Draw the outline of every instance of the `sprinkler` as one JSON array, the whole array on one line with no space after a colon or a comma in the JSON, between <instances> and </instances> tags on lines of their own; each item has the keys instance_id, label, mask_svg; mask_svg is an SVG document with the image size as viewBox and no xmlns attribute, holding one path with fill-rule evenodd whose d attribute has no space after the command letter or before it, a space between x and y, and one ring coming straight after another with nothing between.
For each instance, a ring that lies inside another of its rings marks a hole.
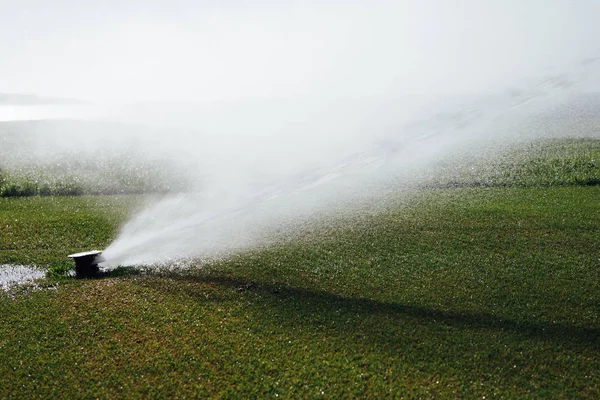
<instances>
[{"instance_id":1,"label":"sprinkler","mask_svg":"<svg viewBox=\"0 0 600 400\"><path fill-rule=\"evenodd\" d=\"M100 254L103 252L96 250L92 251L77 253L69 255L68 257L73 258L75 262L76 278L90 278L98 276L100 271L98 263L104 261Z\"/></svg>"}]
</instances>

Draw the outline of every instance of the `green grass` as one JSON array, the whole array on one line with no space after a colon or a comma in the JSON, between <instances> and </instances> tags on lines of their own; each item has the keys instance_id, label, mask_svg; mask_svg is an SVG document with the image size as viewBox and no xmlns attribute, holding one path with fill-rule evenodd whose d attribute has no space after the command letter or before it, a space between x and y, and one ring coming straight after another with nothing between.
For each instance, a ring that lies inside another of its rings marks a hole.
<instances>
[{"instance_id":1,"label":"green grass","mask_svg":"<svg viewBox=\"0 0 600 400\"><path fill-rule=\"evenodd\" d=\"M187 171L169 156L155 156L150 158L147 152L135 140L122 142L118 149L113 141L117 138L122 138L135 131L135 127L115 123L39 120L41 121L18 121L0 122L0 197L51 196L59 196L160 193L183 190L187 186L188 180ZM101 137L104 143L114 143L104 148L98 141ZM155 134L148 130L147 135Z\"/></svg>"},{"instance_id":2,"label":"green grass","mask_svg":"<svg viewBox=\"0 0 600 400\"><path fill-rule=\"evenodd\" d=\"M438 173L433 180L432 185L437 186L508 187L540 187L559 186L600 185L600 140L595 138L537 140L522 144L509 146L498 153L488 154L482 159L472 154L470 159L466 157L458 162L452 159L439 165L437 169Z\"/></svg>"},{"instance_id":3,"label":"green grass","mask_svg":"<svg viewBox=\"0 0 600 400\"><path fill-rule=\"evenodd\" d=\"M113 240L125 218L141 203L141 198L134 196L88 196L78 197L59 196L50 197L0 198L0 263L27 264L34 264L44 267L54 264L63 264L68 261L65 255L94 248L102 249Z\"/></svg>"},{"instance_id":4,"label":"green grass","mask_svg":"<svg viewBox=\"0 0 600 400\"><path fill-rule=\"evenodd\" d=\"M45 290L23 287L0 293L0 397L44 398L187 397L371 398L412 397L597 398L600 394L600 206L600 186L587 186L456 188L418 191L407 201L392 201L378 211L361 210L339 223L314 227L293 241L198 266L188 271L133 274L125 270L97 280L47 280ZM0 261L51 265L70 252L105 247L140 199L103 197L39 198L0 199L0 226L16 225L0 232Z\"/></svg>"},{"instance_id":5,"label":"green grass","mask_svg":"<svg viewBox=\"0 0 600 400\"><path fill-rule=\"evenodd\" d=\"M600 139L592 138L536 140L524 144L514 145L484 157L471 154L458 161L453 158L440 162L435 168L434 176L423 177L417 183L437 187L510 187L600 185ZM55 196L71 196L105 194L136 194L184 191L186 186L186 176L164 160L155 163L143 162L130 154L126 157L116 157L104 159L79 159L72 154L56 163L44 163L31 161L17 168L0 165L0 197Z\"/></svg>"},{"instance_id":6,"label":"green grass","mask_svg":"<svg viewBox=\"0 0 600 400\"><path fill-rule=\"evenodd\" d=\"M130 159L125 166L118 164L121 160L112 160L95 163L91 161L85 163L77 162L72 159L64 159L59 166L43 164L35 164L23 166L19 168L10 168L0 164L0 197L59 196L104 195L158 193L163 193L171 191L181 191L184 186L184 176L180 173L178 179L170 175L168 169L159 166L140 163L136 165Z\"/></svg>"}]
</instances>

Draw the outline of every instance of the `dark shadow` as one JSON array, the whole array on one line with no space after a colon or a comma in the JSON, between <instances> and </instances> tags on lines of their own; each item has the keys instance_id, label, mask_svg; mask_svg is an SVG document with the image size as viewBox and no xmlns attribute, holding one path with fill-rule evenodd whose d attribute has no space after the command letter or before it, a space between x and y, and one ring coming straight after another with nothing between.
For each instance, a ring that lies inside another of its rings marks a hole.
<instances>
[{"instance_id":1,"label":"dark shadow","mask_svg":"<svg viewBox=\"0 0 600 400\"><path fill-rule=\"evenodd\" d=\"M562 324L547 324L536 322L516 321L486 313L463 313L438 310L431 308L360 298L351 298L325 292L276 284L248 281L231 277L198 275L173 273L163 273L159 275L170 279L209 284L214 284L234 289L238 292L254 292L278 300L272 302L273 307L287 306L285 300L302 302L304 313L314 312L323 313L347 312L363 316L384 315L390 316L400 321L408 317L422 320L425 324L436 324L463 329L484 330L496 330L570 346L595 351L600 350L600 330ZM186 293L200 301L207 301L204 296L196 296L192 293ZM170 286L161 284L160 291ZM181 294L181 290L173 288L173 292ZM147 282L151 287L153 282Z\"/></svg>"},{"instance_id":2,"label":"dark shadow","mask_svg":"<svg viewBox=\"0 0 600 400\"><path fill-rule=\"evenodd\" d=\"M117 267L117 268L107 271L100 272L98 275L98 278L110 278L121 277L134 276L143 274L143 271L137 268L133 267Z\"/></svg>"}]
</instances>

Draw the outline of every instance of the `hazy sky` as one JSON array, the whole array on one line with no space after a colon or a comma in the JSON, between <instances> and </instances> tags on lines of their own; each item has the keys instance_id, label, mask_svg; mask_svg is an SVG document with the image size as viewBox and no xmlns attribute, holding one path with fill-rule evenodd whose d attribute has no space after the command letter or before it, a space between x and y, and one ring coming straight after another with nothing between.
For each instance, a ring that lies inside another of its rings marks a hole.
<instances>
[{"instance_id":1,"label":"hazy sky","mask_svg":"<svg viewBox=\"0 0 600 400\"><path fill-rule=\"evenodd\" d=\"M355 0L289 1L109 0L0 0L0 92L21 92L81 98L96 101L115 101L160 100L164 101L213 100L310 94L332 96L392 95L472 92L498 90L530 77L561 70L579 59L598 54L600 47L600 0L413 0L399 1Z\"/></svg>"}]
</instances>

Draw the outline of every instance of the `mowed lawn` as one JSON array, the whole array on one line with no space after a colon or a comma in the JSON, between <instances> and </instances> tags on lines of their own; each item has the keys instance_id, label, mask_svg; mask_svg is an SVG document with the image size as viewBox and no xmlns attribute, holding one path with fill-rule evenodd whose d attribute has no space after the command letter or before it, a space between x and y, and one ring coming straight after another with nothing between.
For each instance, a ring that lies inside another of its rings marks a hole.
<instances>
[{"instance_id":1,"label":"mowed lawn","mask_svg":"<svg viewBox=\"0 0 600 400\"><path fill-rule=\"evenodd\" d=\"M186 271L159 271L142 275L126 269L95 280L48 279L38 287L19 287L0 294L0 398L224 397L229 398L453 398L599 398L600 389L600 186L558 186L542 187L512 187L427 189L388 203L375 212L364 209L333 224L317 225L293 241L203 264ZM107 247L123 221L139 205L140 197L98 197L35 197L23 199L0 199L0 263L38 264L48 267L66 265L69 252Z\"/></svg>"}]
</instances>

